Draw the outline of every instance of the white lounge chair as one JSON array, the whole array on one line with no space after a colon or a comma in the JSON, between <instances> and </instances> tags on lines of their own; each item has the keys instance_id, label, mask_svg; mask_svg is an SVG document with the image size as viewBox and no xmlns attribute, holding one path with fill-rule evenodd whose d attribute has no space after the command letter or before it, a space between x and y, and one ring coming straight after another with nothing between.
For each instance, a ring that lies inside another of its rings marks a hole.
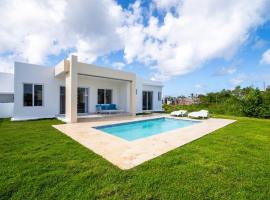
<instances>
[{"instance_id":1,"label":"white lounge chair","mask_svg":"<svg viewBox=\"0 0 270 200\"><path fill-rule=\"evenodd\" d=\"M204 118L202 119L207 118L208 118L208 114L209 114L207 110L201 110L197 112L192 112L188 114L188 117L195 118Z\"/></svg>"},{"instance_id":2,"label":"white lounge chair","mask_svg":"<svg viewBox=\"0 0 270 200\"><path fill-rule=\"evenodd\" d=\"M181 116L182 117L187 114L187 111L185 110L177 110L179 111L175 111L171 112L171 116L177 116L177 117Z\"/></svg>"}]
</instances>

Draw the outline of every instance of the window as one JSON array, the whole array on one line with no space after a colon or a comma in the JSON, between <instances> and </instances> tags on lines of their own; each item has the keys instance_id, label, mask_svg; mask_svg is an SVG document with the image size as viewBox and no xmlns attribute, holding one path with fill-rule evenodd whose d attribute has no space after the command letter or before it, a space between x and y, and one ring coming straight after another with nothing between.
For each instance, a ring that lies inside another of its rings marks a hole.
<instances>
[{"instance_id":1,"label":"window","mask_svg":"<svg viewBox=\"0 0 270 200\"><path fill-rule=\"evenodd\" d=\"M28 107L29 106L42 106L43 104L43 87L42 85L34 84L24 84L23 87L24 96L23 101L23 105Z\"/></svg>"},{"instance_id":2,"label":"window","mask_svg":"<svg viewBox=\"0 0 270 200\"><path fill-rule=\"evenodd\" d=\"M14 94L0 94L0 103L13 103L14 101Z\"/></svg>"},{"instance_id":3,"label":"window","mask_svg":"<svg viewBox=\"0 0 270 200\"><path fill-rule=\"evenodd\" d=\"M98 104L103 104L104 102L104 89L98 89Z\"/></svg>"},{"instance_id":4,"label":"window","mask_svg":"<svg viewBox=\"0 0 270 200\"><path fill-rule=\"evenodd\" d=\"M34 106L42 106L42 102L43 104L42 99L43 99L42 94L43 96L42 91L42 87L44 86L40 85L34 85Z\"/></svg>"},{"instance_id":5,"label":"window","mask_svg":"<svg viewBox=\"0 0 270 200\"><path fill-rule=\"evenodd\" d=\"M145 110L152 110L153 102L153 91L143 91L142 94L142 109Z\"/></svg>"},{"instance_id":6,"label":"window","mask_svg":"<svg viewBox=\"0 0 270 200\"><path fill-rule=\"evenodd\" d=\"M77 112L80 113L88 113L88 88L80 88L80 86L77 90Z\"/></svg>"},{"instance_id":7,"label":"window","mask_svg":"<svg viewBox=\"0 0 270 200\"><path fill-rule=\"evenodd\" d=\"M32 106L33 104L33 85L31 84L24 84L24 106Z\"/></svg>"},{"instance_id":8,"label":"window","mask_svg":"<svg viewBox=\"0 0 270 200\"><path fill-rule=\"evenodd\" d=\"M98 104L111 104L112 102L112 90L110 89L98 89Z\"/></svg>"},{"instance_id":9,"label":"window","mask_svg":"<svg viewBox=\"0 0 270 200\"><path fill-rule=\"evenodd\" d=\"M158 101L161 101L162 96L161 98L162 95L161 92L158 92Z\"/></svg>"},{"instance_id":10,"label":"window","mask_svg":"<svg viewBox=\"0 0 270 200\"><path fill-rule=\"evenodd\" d=\"M60 86L60 114L65 114L65 86Z\"/></svg>"},{"instance_id":11,"label":"window","mask_svg":"<svg viewBox=\"0 0 270 200\"><path fill-rule=\"evenodd\" d=\"M112 102L112 90L105 90L105 100L106 104L111 104Z\"/></svg>"}]
</instances>

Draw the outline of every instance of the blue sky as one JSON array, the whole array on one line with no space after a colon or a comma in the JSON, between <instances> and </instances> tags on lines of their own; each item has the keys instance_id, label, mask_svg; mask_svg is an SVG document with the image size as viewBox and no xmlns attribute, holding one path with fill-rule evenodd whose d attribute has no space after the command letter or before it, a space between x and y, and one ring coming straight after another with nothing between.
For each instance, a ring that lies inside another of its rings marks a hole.
<instances>
[{"instance_id":1,"label":"blue sky","mask_svg":"<svg viewBox=\"0 0 270 200\"><path fill-rule=\"evenodd\" d=\"M269 0L255 0L251 2L243 0L222 0L218 1L210 0L201 1L191 0L157 0L149 1L101 0L77 1L73 0L45 1L30 0L23 3L3 0L0 7L0 18L5 20L0 23L0 71L13 72L13 61L19 61L52 66L72 54L76 54L81 61L133 72L145 78L164 82L164 95L188 95L192 93L204 93L226 89L231 89L238 85L258 87L263 90L264 84L270 85L270 28L269 13L270 5ZM67 12L70 8L73 12Z\"/></svg>"}]
</instances>

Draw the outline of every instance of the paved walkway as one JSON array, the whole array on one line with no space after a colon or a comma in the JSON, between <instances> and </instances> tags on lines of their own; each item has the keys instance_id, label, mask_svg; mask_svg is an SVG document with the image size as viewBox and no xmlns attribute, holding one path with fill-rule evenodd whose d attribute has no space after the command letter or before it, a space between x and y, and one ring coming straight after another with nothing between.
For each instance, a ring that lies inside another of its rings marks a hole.
<instances>
[{"instance_id":1,"label":"paved walkway","mask_svg":"<svg viewBox=\"0 0 270 200\"><path fill-rule=\"evenodd\" d=\"M210 118L211 119L204 120L200 123L187 127L181 128L144 138L133 141L128 141L112 135L105 133L92 127L98 126L118 123L122 122L135 121L143 119L158 118L156 117L126 117L122 119L115 119L103 121L78 123L57 125L52 126L94 152L106 159L123 170L132 168L142 163L183 145L188 143L212 132L234 122L234 120ZM169 117L168 115L161 115L157 117L165 116Z\"/></svg>"}]
</instances>

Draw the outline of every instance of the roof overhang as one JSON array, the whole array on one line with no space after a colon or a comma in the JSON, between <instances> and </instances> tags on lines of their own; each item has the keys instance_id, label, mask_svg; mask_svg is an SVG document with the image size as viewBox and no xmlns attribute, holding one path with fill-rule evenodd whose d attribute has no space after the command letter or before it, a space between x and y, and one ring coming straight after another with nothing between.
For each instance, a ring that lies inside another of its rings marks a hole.
<instances>
[{"instance_id":1,"label":"roof overhang","mask_svg":"<svg viewBox=\"0 0 270 200\"><path fill-rule=\"evenodd\" d=\"M131 82L135 82L136 80L136 76L135 74L130 72L126 72L119 70L111 69L106 67L96 66L96 65L79 62L77 62L71 66L71 62L69 60L65 59L56 65L55 68L54 73L56 77L59 76L67 74L71 69L69 68L74 67L77 69L75 70L78 75L88 76L100 78L105 78L109 79L127 81Z\"/></svg>"},{"instance_id":2,"label":"roof overhang","mask_svg":"<svg viewBox=\"0 0 270 200\"><path fill-rule=\"evenodd\" d=\"M69 60L66 60L66 59L62 61L55 66L55 71L54 69L55 76L59 76L68 72L69 72L70 68L70 64Z\"/></svg>"},{"instance_id":3,"label":"roof overhang","mask_svg":"<svg viewBox=\"0 0 270 200\"><path fill-rule=\"evenodd\" d=\"M131 81L136 81L136 76L134 73L126 72L124 71L111 69L106 67L96 66L92 64L89 64L78 62L78 67L77 71L79 75L82 75L103 78L118 80L127 81L133 82Z\"/></svg>"}]
</instances>

